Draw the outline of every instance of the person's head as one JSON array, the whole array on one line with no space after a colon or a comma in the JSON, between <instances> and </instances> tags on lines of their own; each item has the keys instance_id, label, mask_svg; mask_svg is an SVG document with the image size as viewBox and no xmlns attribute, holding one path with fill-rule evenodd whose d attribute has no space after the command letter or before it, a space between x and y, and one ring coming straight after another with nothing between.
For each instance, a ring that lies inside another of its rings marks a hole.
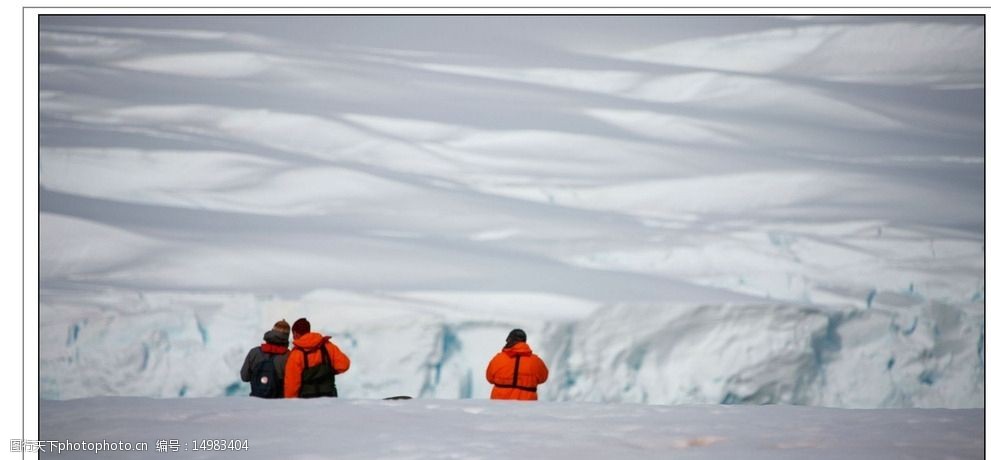
<instances>
[{"instance_id":1,"label":"person's head","mask_svg":"<svg viewBox=\"0 0 991 460\"><path fill-rule=\"evenodd\" d=\"M288 345L290 327L288 323L285 319L283 319L274 324L271 330L265 333L264 338L265 341L274 345Z\"/></svg>"},{"instance_id":2,"label":"person's head","mask_svg":"<svg viewBox=\"0 0 991 460\"><path fill-rule=\"evenodd\" d=\"M526 334L522 329L513 329L507 337L506 342L505 348L511 347L517 343L521 342L525 343L527 339Z\"/></svg>"},{"instance_id":3,"label":"person's head","mask_svg":"<svg viewBox=\"0 0 991 460\"><path fill-rule=\"evenodd\" d=\"M302 336L311 332L310 324L306 318L305 318L300 318L293 323L292 327L293 339L297 339Z\"/></svg>"}]
</instances>

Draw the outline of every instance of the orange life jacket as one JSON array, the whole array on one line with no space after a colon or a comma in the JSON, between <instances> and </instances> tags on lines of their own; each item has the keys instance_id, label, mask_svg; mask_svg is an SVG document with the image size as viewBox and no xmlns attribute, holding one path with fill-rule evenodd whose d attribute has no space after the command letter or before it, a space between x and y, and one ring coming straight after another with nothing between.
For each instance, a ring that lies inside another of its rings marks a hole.
<instances>
[{"instance_id":1,"label":"orange life jacket","mask_svg":"<svg viewBox=\"0 0 991 460\"><path fill-rule=\"evenodd\" d=\"M548 370L542 359L533 353L529 346L524 342L519 342L508 348L505 348L499 353L493 357L488 366L486 374L488 382L494 384L490 397L494 399L527 400L537 400L537 385L544 383L548 377Z\"/></svg>"},{"instance_id":2,"label":"orange life jacket","mask_svg":"<svg viewBox=\"0 0 991 460\"><path fill-rule=\"evenodd\" d=\"M286 361L284 387L285 398L295 398L299 396L304 369L319 366L322 362L324 353L320 353L320 347L324 348L333 368L334 374L339 374L349 370L350 360L336 345L329 341L330 337L325 337L318 333L310 332L293 341L294 348L289 354ZM303 363L304 355L307 362Z\"/></svg>"}]
</instances>

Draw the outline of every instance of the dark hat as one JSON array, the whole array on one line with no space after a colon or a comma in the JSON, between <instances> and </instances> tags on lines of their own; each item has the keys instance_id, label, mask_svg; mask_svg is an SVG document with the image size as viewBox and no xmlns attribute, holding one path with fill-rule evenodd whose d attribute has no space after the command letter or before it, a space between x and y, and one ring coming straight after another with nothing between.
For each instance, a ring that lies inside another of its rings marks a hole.
<instances>
[{"instance_id":1,"label":"dark hat","mask_svg":"<svg viewBox=\"0 0 991 460\"><path fill-rule=\"evenodd\" d=\"M513 329L509 334L506 339L507 347L511 346L516 343L521 342L526 342L527 339L526 334L523 330L519 329Z\"/></svg>"},{"instance_id":2,"label":"dark hat","mask_svg":"<svg viewBox=\"0 0 991 460\"><path fill-rule=\"evenodd\" d=\"M311 330L310 324L306 318L300 318L293 323L292 328L292 333L299 335L303 335L309 333Z\"/></svg>"}]
</instances>

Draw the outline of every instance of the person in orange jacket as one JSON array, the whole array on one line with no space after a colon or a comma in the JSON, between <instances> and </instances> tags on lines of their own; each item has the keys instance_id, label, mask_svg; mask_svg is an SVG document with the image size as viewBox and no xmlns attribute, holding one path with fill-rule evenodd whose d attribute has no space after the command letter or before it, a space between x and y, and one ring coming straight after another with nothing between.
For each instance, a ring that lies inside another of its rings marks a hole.
<instances>
[{"instance_id":1,"label":"person in orange jacket","mask_svg":"<svg viewBox=\"0 0 991 460\"><path fill-rule=\"evenodd\" d=\"M526 333L520 329L514 329L509 334L506 340L506 344L502 351L494 356L487 367L486 375L488 382L494 385L490 395L491 399L526 400L538 400L537 385L544 383L548 377L548 370L542 359L531 351L526 342Z\"/></svg>"},{"instance_id":2,"label":"person in orange jacket","mask_svg":"<svg viewBox=\"0 0 991 460\"><path fill-rule=\"evenodd\" d=\"M350 360L337 346L330 341L330 336L324 336L310 330L310 324L306 318L300 318L292 326L294 348L290 352L285 364L284 397L291 398L338 397L334 375L346 372L350 366Z\"/></svg>"}]
</instances>

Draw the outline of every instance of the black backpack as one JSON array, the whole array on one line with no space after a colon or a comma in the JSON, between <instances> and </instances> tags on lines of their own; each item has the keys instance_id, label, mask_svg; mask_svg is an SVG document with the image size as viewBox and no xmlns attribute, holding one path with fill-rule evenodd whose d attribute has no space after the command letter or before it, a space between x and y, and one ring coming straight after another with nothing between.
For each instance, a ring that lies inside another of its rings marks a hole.
<instances>
[{"instance_id":1,"label":"black backpack","mask_svg":"<svg viewBox=\"0 0 991 460\"><path fill-rule=\"evenodd\" d=\"M282 380L278 378L274 360L274 355L266 353L267 358L256 365L253 369L251 382L251 391L250 396L265 398L279 398L283 397L283 384Z\"/></svg>"},{"instance_id":2,"label":"black backpack","mask_svg":"<svg viewBox=\"0 0 991 460\"><path fill-rule=\"evenodd\" d=\"M299 349L303 356L304 369L301 378L301 385L298 396L301 398L334 397L338 397L335 381L336 370L334 369L325 344L320 345L321 362L316 366L310 367L307 357L308 353L301 349Z\"/></svg>"}]
</instances>

